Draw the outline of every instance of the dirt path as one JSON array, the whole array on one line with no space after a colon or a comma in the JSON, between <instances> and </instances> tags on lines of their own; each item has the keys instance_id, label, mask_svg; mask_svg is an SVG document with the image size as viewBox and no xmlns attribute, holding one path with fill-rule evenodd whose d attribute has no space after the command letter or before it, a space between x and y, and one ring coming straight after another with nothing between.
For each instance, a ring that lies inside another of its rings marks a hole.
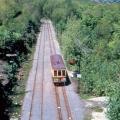
<instances>
[{"instance_id":1,"label":"dirt path","mask_svg":"<svg viewBox=\"0 0 120 120\"><path fill-rule=\"evenodd\" d=\"M86 99L82 99L81 102L83 102L83 104L85 108L85 116L84 120L108 120L106 115L107 105L108 97L104 96L102 97L95 97L90 99L84 100ZM72 83L73 89L76 94L78 94L78 83L79 85L78 80L73 80L75 79L71 78L72 79Z\"/></svg>"}]
</instances>

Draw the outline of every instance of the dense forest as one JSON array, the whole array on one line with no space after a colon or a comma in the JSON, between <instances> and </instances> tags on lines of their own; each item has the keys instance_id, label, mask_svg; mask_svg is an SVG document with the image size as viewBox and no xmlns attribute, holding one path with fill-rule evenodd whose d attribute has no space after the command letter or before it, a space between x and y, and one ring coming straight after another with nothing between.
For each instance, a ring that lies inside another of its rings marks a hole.
<instances>
[{"instance_id":1,"label":"dense forest","mask_svg":"<svg viewBox=\"0 0 120 120\"><path fill-rule=\"evenodd\" d=\"M27 58L28 53L30 53L32 45L36 42L37 33L39 32L40 20L42 18L48 18L52 20L56 28L57 33L59 40L60 45L65 58L66 62L73 58L76 62L76 65L68 65L68 68L72 70L80 70L81 76L79 88L80 94L84 94L98 96L108 96L110 97L108 105L108 109L107 114L110 120L120 120L120 84L120 22L120 4L102 4L91 2L87 0L45 0L11 0L13 1L5 0L0 0L0 58L8 62L6 70L8 75L9 82L6 86L0 85L0 105L4 99L6 103L3 108L5 112L0 112L0 116L7 116L9 120L9 116L7 115L7 106L10 106L11 103L9 99L9 95L17 83L16 76L17 70L21 65ZM14 58L7 58L5 54L11 54L9 53L18 55Z\"/></svg>"},{"instance_id":2,"label":"dense forest","mask_svg":"<svg viewBox=\"0 0 120 120\"><path fill-rule=\"evenodd\" d=\"M18 70L21 66L24 61L27 60L28 54L30 54L31 50L31 47L35 44L37 36L38 31L39 33L40 20L42 16L42 1L36 0L11 0L13 1L5 0L0 0L0 60L5 61L6 61L5 64L4 71L6 75L7 73L7 80L6 84L3 85L1 81L2 81L0 76L0 119L3 120L9 120L10 118L11 113L11 109L13 105L15 106L12 101L13 101L14 95L16 94L15 91L16 86L20 86L19 85L17 81L17 76ZM12 98L10 97L13 96Z\"/></svg>"}]
</instances>

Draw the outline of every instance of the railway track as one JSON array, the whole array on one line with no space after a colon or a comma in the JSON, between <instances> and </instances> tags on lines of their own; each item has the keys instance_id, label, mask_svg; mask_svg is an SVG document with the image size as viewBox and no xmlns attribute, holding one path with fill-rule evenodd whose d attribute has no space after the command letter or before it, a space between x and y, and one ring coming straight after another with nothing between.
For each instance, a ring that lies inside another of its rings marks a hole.
<instances>
[{"instance_id":1,"label":"railway track","mask_svg":"<svg viewBox=\"0 0 120 120\"><path fill-rule=\"evenodd\" d=\"M40 38L40 42L39 45L36 46L40 47L38 49L37 59L33 59L37 61L36 65L37 63L35 70L35 77L34 77L32 93L31 92L32 96L30 106L30 111L29 109L30 112L29 113L28 120L33 120L32 116L33 118L33 109L35 102L35 97L37 86L37 75L39 74L38 71L40 65L38 64L40 64L39 59L40 61L40 53L41 49L43 49L43 54L41 58L42 60L42 66L41 70L42 74L41 83L42 83L40 88L41 94L41 111L38 112L40 112L41 120L43 119L43 100L44 96L43 98L44 93L43 95L44 89L44 83L43 85L44 79L44 56L45 44L45 40L43 40L41 39L45 39L45 35L44 31L45 27L43 23L42 29L41 27L42 31L41 34L39 40ZM42 47L42 43L41 42L43 41L43 47ZM23 120L25 119L20 119Z\"/></svg>"},{"instance_id":2,"label":"railway track","mask_svg":"<svg viewBox=\"0 0 120 120\"><path fill-rule=\"evenodd\" d=\"M53 86L53 91L55 91L55 96L57 107L56 105L57 109L58 115L58 120L63 120L61 109L61 107L59 95L57 88L58 87ZM51 54L55 53L53 51L53 48L51 42L50 32L50 28L49 23L47 23L48 33L49 38L50 52ZM51 77L52 77L52 76L51 75Z\"/></svg>"},{"instance_id":3,"label":"railway track","mask_svg":"<svg viewBox=\"0 0 120 120\"><path fill-rule=\"evenodd\" d=\"M72 114L68 99L65 87L65 83L64 86L59 87L62 89L62 95L63 93L65 108L66 106L67 118L69 120L73 120ZM59 120L64 120L63 116L62 115L61 106L59 93L58 88L57 86L54 86L55 94L56 98L57 108L58 112ZM54 54L56 54L56 50L55 45L53 40L52 31L50 25L50 23L47 23L48 32L49 36L48 34L50 42L50 49L51 55Z\"/></svg>"}]
</instances>

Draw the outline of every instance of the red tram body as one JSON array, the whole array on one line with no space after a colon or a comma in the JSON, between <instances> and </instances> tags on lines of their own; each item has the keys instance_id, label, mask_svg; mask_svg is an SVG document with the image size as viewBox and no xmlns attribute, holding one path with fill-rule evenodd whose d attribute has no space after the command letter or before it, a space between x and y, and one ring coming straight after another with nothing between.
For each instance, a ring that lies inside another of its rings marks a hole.
<instances>
[{"instance_id":1,"label":"red tram body","mask_svg":"<svg viewBox=\"0 0 120 120\"><path fill-rule=\"evenodd\" d=\"M53 82L55 83L59 83L66 82L67 75L67 71L63 60L61 55L57 54L53 54L55 55L51 55L50 57L52 69L52 74Z\"/></svg>"}]
</instances>

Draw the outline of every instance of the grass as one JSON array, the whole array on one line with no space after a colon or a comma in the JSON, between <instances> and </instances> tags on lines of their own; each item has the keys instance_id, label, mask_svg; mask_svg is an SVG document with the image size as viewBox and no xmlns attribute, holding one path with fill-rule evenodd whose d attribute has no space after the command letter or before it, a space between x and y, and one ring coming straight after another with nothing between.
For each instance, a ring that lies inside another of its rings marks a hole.
<instances>
[{"instance_id":1,"label":"grass","mask_svg":"<svg viewBox=\"0 0 120 120\"><path fill-rule=\"evenodd\" d=\"M14 89L13 91L15 91L11 97L11 98L13 102L12 101L11 112L11 118L19 118L21 113L21 109L25 93L26 83L28 78L29 72L32 66L32 62L34 62L30 59L33 59L34 52L35 50L35 46L33 46L31 50L31 54L29 55L29 59L32 61L27 60L29 61L24 62L21 69L19 70L22 71L23 75L22 77L21 75L21 80L18 80L18 84Z\"/></svg>"},{"instance_id":2,"label":"grass","mask_svg":"<svg viewBox=\"0 0 120 120\"><path fill-rule=\"evenodd\" d=\"M92 115L90 114L89 114L85 116L84 120L91 120L92 119Z\"/></svg>"},{"instance_id":3,"label":"grass","mask_svg":"<svg viewBox=\"0 0 120 120\"><path fill-rule=\"evenodd\" d=\"M80 93L80 97L83 99L87 100L88 99L89 99L96 97L91 95L85 94Z\"/></svg>"},{"instance_id":4,"label":"grass","mask_svg":"<svg viewBox=\"0 0 120 120\"><path fill-rule=\"evenodd\" d=\"M91 109L96 112L103 112L103 109L99 106L92 106Z\"/></svg>"}]
</instances>

